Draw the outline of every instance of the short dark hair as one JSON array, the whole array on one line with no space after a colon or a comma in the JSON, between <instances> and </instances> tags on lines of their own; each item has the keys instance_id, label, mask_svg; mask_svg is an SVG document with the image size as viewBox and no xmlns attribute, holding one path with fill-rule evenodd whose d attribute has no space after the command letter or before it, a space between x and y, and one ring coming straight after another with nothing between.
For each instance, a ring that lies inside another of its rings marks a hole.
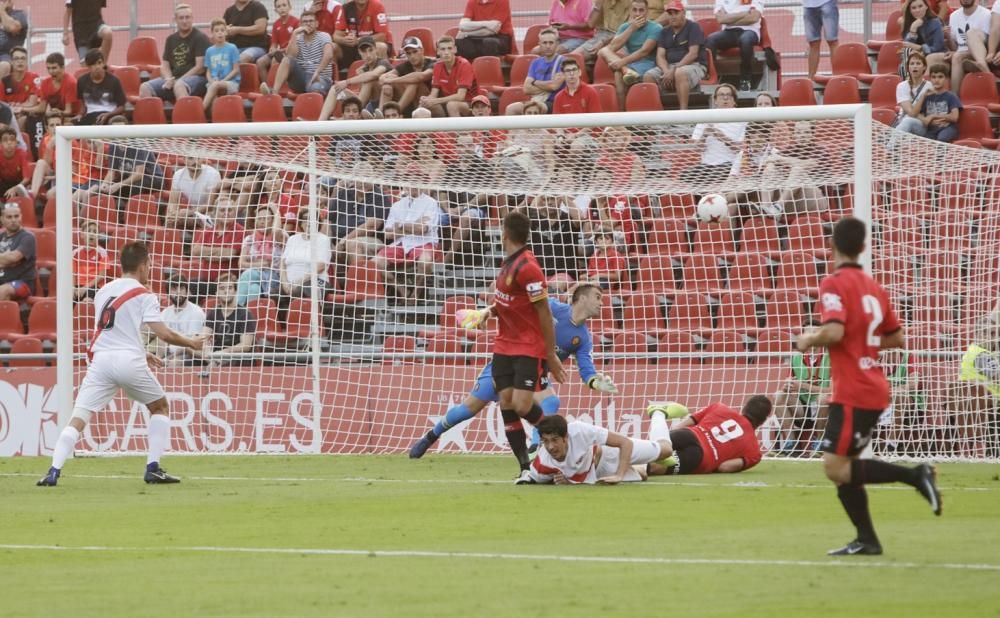
<instances>
[{"instance_id":1,"label":"short dark hair","mask_svg":"<svg viewBox=\"0 0 1000 618\"><path fill-rule=\"evenodd\" d=\"M561 438L567 437L568 431L568 424L565 418L555 413L554 415L546 416L536 425L539 435L554 435Z\"/></svg>"},{"instance_id":2,"label":"short dark hair","mask_svg":"<svg viewBox=\"0 0 1000 618\"><path fill-rule=\"evenodd\" d=\"M123 246L120 256L120 263L123 273L133 273L143 264L148 262L149 258L149 251L146 245L141 242L130 242Z\"/></svg>"},{"instance_id":3,"label":"short dark hair","mask_svg":"<svg viewBox=\"0 0 1000 618\"><path fill-rule=\"evenodd\" d=\"M86 55L84 60L84 64L89 67L94 65L99 62L104 62L105 58L102 52L98 49L90 49Z\"/></svg>"},{"instance_id":4,"label":"short dark hair","mask_svg":"<svg viewBox=\"0 0 1000 618\"><path fill-rule=\"evenodd\" d=\"M942 63L935 63L928 68L928 75L936 74L941 74L946 76L950 76L950 68L946 65Z\"/></svg>"},{"instance_id":5,"label":"short dark hair","mask_svg":"<svg viewBox=\"0 0 1000 618\"><path fill-rule=\"evenodd\" d=\"M8 126L4 126L0 131L0 140L5 136L10 135L17 139L17 133L12 127Z\"/></svg>"},{"instance_id":6,"label":"short dark hair","mask_svg":"<svg viewBox=\"0 0 1000 618\"><path fill-rule=\"evenodd\" d=\"M597 284L592 282L581 282L575 286L572 293L571 304L577 303L587 291L595 289L600 291L601 287Z\"/></svg>"},{"instance_id":7,"label":"short dark hair","mask_svg":"<svg viewBox=\"0 0 1000 618\"><path fill-rule=\"evenodd\" d=\"M397 111L402 116L402 108L396 101L390 101L382 106L383 113L389 109L393 109Z\"/></svg>"},{"instance_id":8,"label":"short dark hair","mask_svg":"<svg viewBox=\"0 0 1000 618\"><path fill-rule=\"evenodd\" d=\"M342 111L346 111L346 109L349 105L353 105L357 107L359 114L363 108L363 105L360 99L354 96L349 96L344 98L342 102Z\"/></svg>"},{"instance_id":9,"label":"short dark hair","mask_svg":"<svg viewBox=\"0 0 1000 618\"><path fill-rule=\"evenodd\" d=\"M502 223L504 232L510 241L523 245L527 244L530 236L531 224L530 218L523 212L515 210L508 213L504 218Z\"/></svg>"},{"instance_id":10,"label":"short dark hair","mask_svg":"<svg viewBox=\"0 0 1000 618\"><path fill-rule=\"evenodd\" d=\"M845 216L838 221L834 226L833 231L833 244L837 251L846 256L853 258L859 255L863 249L867 231L865 223L856 217L850 216Z\"/></svg>"},{"instance_id":11,"label":"short dark hair","mask_svg":"<svg viewBox=\"0 0 1000 618\"><path fill-rule=\"evenodd\" d=\"M55 64L61 67L65 67L65 57L62 53L54 52L49 54L46 58L46 64Z\"/></svg>"},{"instance_id":12,"label":"short dark hair","mask_svg":"<svg viewBox=\"0 0 1000 618\"><path fill-rule=\"evenodd\" d=\"M755 429L761 426L767 419L771 413L773 408L773 404L769 398L763 395L755 395L748 400L744 405L742 411L742 415L747 418Z\"/></svg>"},{"instance_id":13,"label":"short dark hair","mask_svg":"<svg viewBox=\"0 0 1000 618\"><path fill-rule=\"evenodd\" d=\"M566 58L562 64L563 70L568 66L572 66L580 68L578 61L572 58Z\"/></svg>"},{"instance_id":14,"label":"short dark hair","mask_svg":"<svg viewBox=\"0 0 1000 618\"><path fill-rule=\"evenodd\" d=\"M16 46L12 48L11 47L10 52L9 52L12 57L15 52L21 52L25 54L27 56L29 55L28 50L24 47L20 46Z\"/></svg>"},{"instance_id":15,"label":"short dark hair","mask_svg":"<svg viewBox=\"0 0 1000 618\"><path fill-rule=\"evenodd\" d=\"M168 289L171 287L178 287L189 288L189 284L187 279L184 275L180 274L172 274L168 279Z\"/></svg>"}]
</instances>

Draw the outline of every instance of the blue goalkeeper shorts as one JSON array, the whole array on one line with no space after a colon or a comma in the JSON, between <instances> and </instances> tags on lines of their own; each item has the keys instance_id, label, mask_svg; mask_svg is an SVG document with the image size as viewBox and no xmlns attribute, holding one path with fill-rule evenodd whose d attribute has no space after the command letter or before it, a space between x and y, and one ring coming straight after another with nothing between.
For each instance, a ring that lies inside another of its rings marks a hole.
<instances>
[{"instance_id":1,"label":"blue goalkeeper shorts","mask_svg":"<svg viewBox=\"0 0 1000 618\"><path fill-rule=\"evenodd\" d=\"M492 362L486 365L476 379L476 385L473 390L469 393L471 396L486 402L495 402L499 401L499 396L494 385L492 373ZM547 374L541 379L539 391L545 390L551 385Z\"/></svg>"}]
</instances>

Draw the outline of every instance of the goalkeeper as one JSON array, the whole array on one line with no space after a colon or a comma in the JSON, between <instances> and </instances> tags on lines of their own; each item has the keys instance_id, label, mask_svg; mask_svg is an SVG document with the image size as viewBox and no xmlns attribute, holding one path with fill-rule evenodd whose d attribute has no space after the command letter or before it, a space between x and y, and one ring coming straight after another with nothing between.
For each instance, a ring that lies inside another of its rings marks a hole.
<instances>
[{"instance_id":1,"label":"goalkeeper","mask_svg":"<svg viewBox=\"0 0 1000 618\"><path fill-rule=\"evenodd\" d=\"M573 288L570 305L549 298L549 303L555 322L555 335L559 358L563 361L571 355L575 356L581 379L591 388L606 393L618 393L617 389L611 378L596 371L592 357L592 337L586 325L586 320L601 314L603 292L596 284L582 283ZM484 367L476 381L476 386L462 403L451 408L441 420L424 436L412 446L409 452L410 458L421 458L443 433L478 414L490 402L497 402L499 397L492 380L492 362ZM542 385L542 390L534 394L534 398L546 416L556 415L560 406L560 400L546 380ZM465 328L480 328L493 313L489 307L480 311L465 312L460 321ZM532 450L537 449L539 439L537 429L532 436Z\"/></svg>"}]
</instances>

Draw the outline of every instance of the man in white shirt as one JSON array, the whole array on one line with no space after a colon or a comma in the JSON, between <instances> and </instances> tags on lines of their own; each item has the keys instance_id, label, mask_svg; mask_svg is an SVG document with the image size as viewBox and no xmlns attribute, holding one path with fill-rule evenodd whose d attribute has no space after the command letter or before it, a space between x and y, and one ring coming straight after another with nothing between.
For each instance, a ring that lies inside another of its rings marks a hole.
<instances>
[{"instance_id":1,"label":"man in white shirt","mask_svg":"<svg viewBox=\"0 0 1000 618\"><path fill-rule=\"evenodd\" d=\"M384 225L383 230L387 246L378 252L374 260L376 267L384 273L387 284L394 286L397 297L407 304L414 304L424 296L426 277L432 273L434 263L440 260L438 225L442 212L437 201L420 188L411 186L409 193L393 204ZM414 286L407 291L405 284L406 271L412 267L414 274ZM417 182L422 173L411 168L407 173L408 182Z\"/></svg>"},{"instance_id":2,"label":"man in white shirt","mask_svg":"<svg viewBox=\"0 0 1000 618\"><path fill-rule=\"evenodd\" d=\"M208 226L210 220L205 212L211 202L213 194L221 181L221 176L215 168L202 162L198 156L186 156L182 167L178 168L173 176L165 216L165 226L186 229Z\"/></svg>"},{"instance_id":3,"label":"man in white shirt","mask_svg":"<svg viewBox=\"0 0 1000 618\"><path fill-rule=\"evenodd\" d=\"M205 323L205 312L201 307L188 299L189 289L187 279L181 275L174 275L169 279L168 290L168 298L170 305L161 312L161 319L168 327L188 337L192 337L202 333ZM189 366L200 363L201 351L193 351L182 345L168 345L162 357L163 363L168 366Z\"/></svg>"},{"instance_id":4,"label":"man in white shirt","mask_svg":"<svg viewBox=\"0 0 1000 618\"><path fill-rule=\"evenodd\" d=\"M568 422L561 415L545 416L537 425L541 442L536 458L532 461L527 479L519 480L516 484L546 483L561 484L612 484L647 480L646 465L672 457L673 451L666 419L652 428L648 440L634 440L616 432L582 422Z\"/></svg>"},{"instance_id":5,"label":"man in white shirt","mask_svg":"<svg viewBox=\"0 0 1000 618\"><path fill-rule=\"evenodd\" d=\"M754 53L754 46L760 42L760 31L763 7L763 0L751 0L746 3L742 0L715 0L714 14L723 29L710 35L706 39L705 45L713 54L718 63L717 51L739 47L741 56L739 90L748 92L752 87L751 82Z\"/></svg>"},{"instance_id":6,"label":"man in white shirt","mask_svg":"<svg viewBox=\"0 0 1000 618\"><path fill-rule=\"evenodd\" d=\"M151 264L147 248L143 243L129 243L122 249L120 261L123 276L102 287L95 296L95 305L99 308L88 352L90 363L78 393L70 421L60 434L53 451L52 464L47 474L37 482L38 486L56 486L64 464L94 413L102 411L121 389L130 399L146 406L150 413L148 424L148 453L144 482L152 484L178 483L179 479L169 475L158 464L170 440L169 402L163 390L150 368L162 368L162 363L156 356L146 353L140 330L145 325L157 337L169 345L180 346L200 351L204 344L204 336L187 337L178 333L166 325L161 318L157 297L147 289Z\"/></svg>"},{"instance_id":7,"label":"man in white shirt","mask_svg":"<svg viewBox=\"0 0 1000 618\"><path fill-rule=\"evenodd\" d=\"M979 4L977 0L960 0L961 9L952 12L949 18L949 27L950 35L945 42L948 51L929 55L927 59L928 67L938 63L951 64L951 90L957 94L962 80L967 72L990 72L987 57L989 43L996 51L996 43L987 40L991 27L991 11Z\"/></svg>"}]
</instances>

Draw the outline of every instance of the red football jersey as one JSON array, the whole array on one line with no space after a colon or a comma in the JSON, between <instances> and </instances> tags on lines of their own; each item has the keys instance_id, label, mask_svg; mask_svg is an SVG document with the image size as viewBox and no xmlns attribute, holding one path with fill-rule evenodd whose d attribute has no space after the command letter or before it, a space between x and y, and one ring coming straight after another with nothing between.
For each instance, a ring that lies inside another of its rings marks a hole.
<instances>
[{"instance_id":1,"label":"red football jersey","mask_svg":"<svg viewBox=\"0 0 1000 618\"><path fill-rule=\"evenodd\" d=\"M2 81L2 100L8 103L12 103L19 104L28 102L31 96L38 94L39 79L37 75L29 71L25 73L22 80L18 82L14 81L14 74L8 74Z\"/></svg>"},{"instance_id":2,"label":"red football jersey","mask_svg":"<svg viewBox=\"0 0 1000 618\"><path fill-rule=\"evenodd\" d=\"M291 15L287 15L284 21L280 19L276 20L272 26L271 33L271 38L272 44L276 45L281 49L287 49L291 39L291 34L299 25L299 19Z\"/></svg>"},{"instance_id":3,"label":"red football jersey","mask_svg":"<svg viewBox=\"0 0 1000 618\"><path fill-rule=\"evenodd\" d=\"M744 462L744 470L752 467L761 461L761 450L753 427L748 419L735 410L720 403L715 403L691 415L696 424L688 428L694 433L702 448L703 457L694 474L706 474L716 472L721 463L733 459L742 458Z\"/></svg>"},{"instance_id":4,"label":"red football jersey","mask_svg":"<svg viewBox=\"0 0 1000 618\"><path fill-rule=\"evenodd\" d=\"M363 10L354 3L353 14L348 24L349 12L352 12L345 3L342 7L336 22L336 30L343 32L352 31L359 37L382 33L386 35L387 41L391 42L391 37L388 26L388 18L383 4L378 0L370 0Z\"/></svg>"},{"instance_id":5,"label":"red football jersey","mask_svg":"<svg viewBox=\"0 0 1000 618\"><path fill-rule=\"evenodd\" d=\"M527 356L544 360L548 355L534 303L547 301L547 281L535 257L529 248L525 247L505 259L496 281L495 306L498 319L498 333L494 346L494 353L512 356Z\"/></svg>"},{"instance_id":6,"label":"red football jersey","mask_svg":"<svg viewBox=\"0 0 1000 618\"><path fill-rule=\"evenodd\" d=\"M16 149L12 157L8 158L0 151L0 182L8 186L21 183L25 178L25 173L29 163L26 150Z\"/></svg>"},{"instance_id":7,"label":"red football jersey","mask_svg":"<svg viewBox=\"0 0 1000 618\"><path fill-rule=\"evenodd\" d=\"M600 97L596 90L588 84L581 83L575 93L570 93L568 88L564 88L557 93L553 102L553 114L590 113L595 113L602 112Z\"/></svg>"},{"instance_id":8,"label":"red football jersey","mask_svg":"<svg viewBox=\"0 0 1000 618\"><path fill-rule=\"evenodd\" d=\"M472 98L479 94L478 84L471 64L468 60L460 56L456 56L454 66L449 70L443 61L436 62L433 68L432 87L439 90L438 96L444 97L456 94L461 87L466 89L466 101L471 103Z\"/></svg>"},{"instance_id":9,"label":"red football jersey","mask_svg":"<svg viewBox=\"0 0 1000 618\"><path fill-rule=\"evenodd\" d=\"M513 44L514 30L512 23L512 15L509 0L468 0L463 17L475 21L497 21L501 23L499 34L504 34L510 36Z\"/></svg>"},{"instance_id":10,"label":"red football jersey","mask_svg":"<svg viewBox=\"0 0 1000 618\"><path fill-rule=\"evenodd\" d=\"M78 111L79 105L79 100L77 92L77 79L71 74L65 73L62 80L61 85L57 88L52 77L47 77L42 80L39 91L39 96L43 99L47 101L50 107L57 108L64 110L68 105L73 104L74 108L73 112Z\"/></svg>"},{"instance_id":11,"label":"red football jersey","mask_svg":"<svg viewBox=\"0 0 1000 618\"><path fill-rule=\"evenodd\" d=\"M333 35L343 7L339 1L335 0L326 0L322 9L316 13L318 24L318 30Z\"/></svg>"},{"instance_id":12,"label":"red football jersey","mask_svg":"<svg viewBox=\"0 0 1000 618\"><path fill-rule=\"evenodd\" d=\"M832 387L832 402L870 410L883 410L890 403L890 386L878 361L881 335L891 335L901 328L886 293L858 264L845 264L823 279L820 286L821 323L838 322L844 325L844 335L841 341L830 347L830 356Z\"/></svg>"}]
</instances>

